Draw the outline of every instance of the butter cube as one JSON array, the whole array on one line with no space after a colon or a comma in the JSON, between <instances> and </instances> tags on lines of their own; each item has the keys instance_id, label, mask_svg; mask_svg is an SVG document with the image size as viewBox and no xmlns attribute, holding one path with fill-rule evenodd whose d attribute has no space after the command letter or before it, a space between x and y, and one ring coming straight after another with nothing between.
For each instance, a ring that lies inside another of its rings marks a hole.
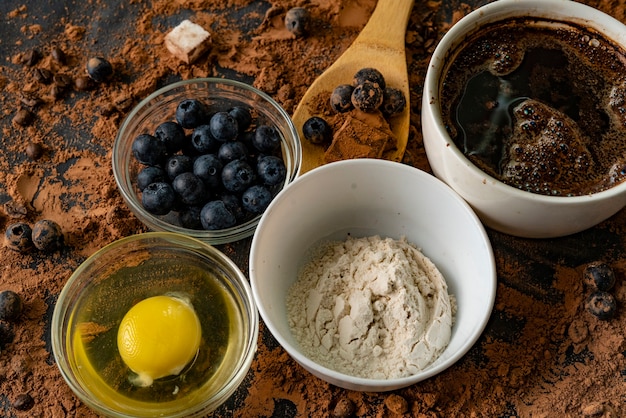
<instances>
[{"instance_id":1,"label":"butter cube","mask_svg":"<svg viewBox=\"0 0 626 418\"><path fill-rule=\"evenodd\" d=\"M186 63L191 64L206 52L210 46L210 33L206 31L203 27L188 20L184 20L165 36L165 45L170 53Z\"/></svg>"}]
</instances>

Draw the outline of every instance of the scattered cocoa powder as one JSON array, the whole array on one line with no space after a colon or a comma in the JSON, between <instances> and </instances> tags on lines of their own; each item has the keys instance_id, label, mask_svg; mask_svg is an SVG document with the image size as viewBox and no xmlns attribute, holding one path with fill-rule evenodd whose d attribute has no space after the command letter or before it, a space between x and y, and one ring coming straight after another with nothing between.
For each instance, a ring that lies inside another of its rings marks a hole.
<instances>
[{"instance_id":1,"label":"scattered cocoa powder","mask_svg":"<svg viewBox=\"0 0 626 418\"><path fill-rule=\"evenodd\" d=\"M65 247L50 253L34 252L23 254L1 247L0 290L13 290L21 295L25 308L16 323L0 322L0 415L7 417L96 417L72 393L56 368L50 345L50 320L55 301L66 280L87 256L116 239L146 230L127 208L117 190L111 171L111 149L118 127L133 105L161 86L180 79L211 76L235 78L250 83L274 97L290 113L310 83L346 49L372 14L376 0L255 1L241 0L136 0L129 2L117 0L70 1L57 8L57 2L25 0L20 3L0 1L0 56L0 135L3 145L0 151L0 225L3 230L17 219L31 224L45 218L57 221L65 233ZM290 358L261 323L258 352L243 386L213 415L217 416L260 417L358 416L473 417L626 416L626 343L625 339L626 317L626 214L624 210L597 227L569 237L547 240L525 240L489 231L497 261L498 289L495 307L484 334L466 356L448 370L424 382L390 393L370 393L342 390L312 376ZM411 130L404 163L429 171L421 137L420 106L424 75L436 43L450 26L486 0L415 2L406 34L410 81ZM618 280L613 292L618 302L617 317L601 322L583 309L589 290L583 285L582 274L586 265L599 260L610 264ZM212 49L191 66L171 56L163 45L164 36L185 17L205 28L212 34ZM292 6L307 6L311 16L309 36L296 38L284 28L284 13ZM85 85L85 62L93 56L105 56L114 66L114 78L98 85ZM250 239L218 247L247 273ZM626 23L626 0L582 0ZM44 152L34 159L30 143L40 144ZM33 116L15 120L21 108Z\"/></svg>"}]
</instances>

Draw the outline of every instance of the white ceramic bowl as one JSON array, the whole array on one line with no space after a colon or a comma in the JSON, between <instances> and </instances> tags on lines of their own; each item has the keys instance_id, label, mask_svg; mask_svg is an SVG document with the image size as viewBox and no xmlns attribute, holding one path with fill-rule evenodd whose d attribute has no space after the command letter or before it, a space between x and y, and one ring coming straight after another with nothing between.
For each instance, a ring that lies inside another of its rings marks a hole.
<instances>
[{"instance_id":1,"label":"white ceramic bowl","mask_svg":"<svg viewBox=\"0 0 626 418\"><path fill-rule=\"evenodd\" d=\"M352 390L385 391L405 387L435 375L459 360L477 340L484 328L492 310L496 288L496 270L491 245L480 221L465 201L434 176L409 166L383 160L357 159L333 163L319 167L301 176L278 195L261 219L252 242L250 258L250 278L253 295L261 316L270 331L286 351L309 372L337 386ZM422 249L423 253L433 261L445 277L451 293L457 297L458 309L450 343L438 359L420 372L409 377L394 379L370 379L351 376L324 367L304 356L289 327L286 304L288 289L296 280L308 251L323 239L344 239L349 231L354 236L378 235L397 239L403 236Z\"/></svg>"},{"instance_id":2,"label":"white ceramic bowl","mask_svg":"<svg viewBox=\"0 0 626 418\"><path fill-rule=\"evenodd\" d=\"M422 118L424 145L430 165L435 175L447 183L469 203L486 226L512 235L534 238L558 237L578 232L591 227L610 217L626 205L626 183L622 183L607 190L590 195L569 197L541 195L520 190L505 184L486 174L469 161L456 146L446 130L441 114L440 89L446 67L460 43L484 25L515 17L539 17L577 24L597 31L616 44L626 47L626 26L615 19L591 7L569 0L498 0L477 9L456 23L444 36L436 48L427 71L423 95Z\"/></svg>"}]
</instances>

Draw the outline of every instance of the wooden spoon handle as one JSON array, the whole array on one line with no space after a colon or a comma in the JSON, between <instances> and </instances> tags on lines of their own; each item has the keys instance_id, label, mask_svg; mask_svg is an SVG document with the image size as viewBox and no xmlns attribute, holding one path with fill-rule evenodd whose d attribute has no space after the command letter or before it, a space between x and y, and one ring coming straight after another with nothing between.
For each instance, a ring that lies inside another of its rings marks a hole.
<instances>
[{"instance_id":1,"label":"wooden spoon handle","mask_svg":"<svg viewBox=\"0 0 626 418\"><path fill-rule=\"evenodd\" d=\"M353 43L359 43L376 44L380 46L394 49L399 48L404 49L406 29L410 15L415 0L379 0L368 22Z\"/></svg>"}]
</instances>

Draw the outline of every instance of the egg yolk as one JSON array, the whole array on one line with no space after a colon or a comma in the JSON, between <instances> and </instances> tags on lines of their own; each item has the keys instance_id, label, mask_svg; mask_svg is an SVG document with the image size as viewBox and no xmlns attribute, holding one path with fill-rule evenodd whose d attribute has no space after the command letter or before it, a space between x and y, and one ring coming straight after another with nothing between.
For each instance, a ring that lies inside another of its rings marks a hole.
<instances>
[{"instance_id":1,"label":"egg yolk","mask_svg":"<svg viewBox=\"0 0 626 418\"><path fill-rule=\"evenodd\" d=\"M201 329L200 322L192 306L181 298L163 295L148 298L141 301L132 307L123 318L119 327L117 338L118 351L124 362L138 377L132 381L139 386L150 386L155 379L178 374L193 360L199 349L201 338Z\"/></svg>"}]
</instances>

